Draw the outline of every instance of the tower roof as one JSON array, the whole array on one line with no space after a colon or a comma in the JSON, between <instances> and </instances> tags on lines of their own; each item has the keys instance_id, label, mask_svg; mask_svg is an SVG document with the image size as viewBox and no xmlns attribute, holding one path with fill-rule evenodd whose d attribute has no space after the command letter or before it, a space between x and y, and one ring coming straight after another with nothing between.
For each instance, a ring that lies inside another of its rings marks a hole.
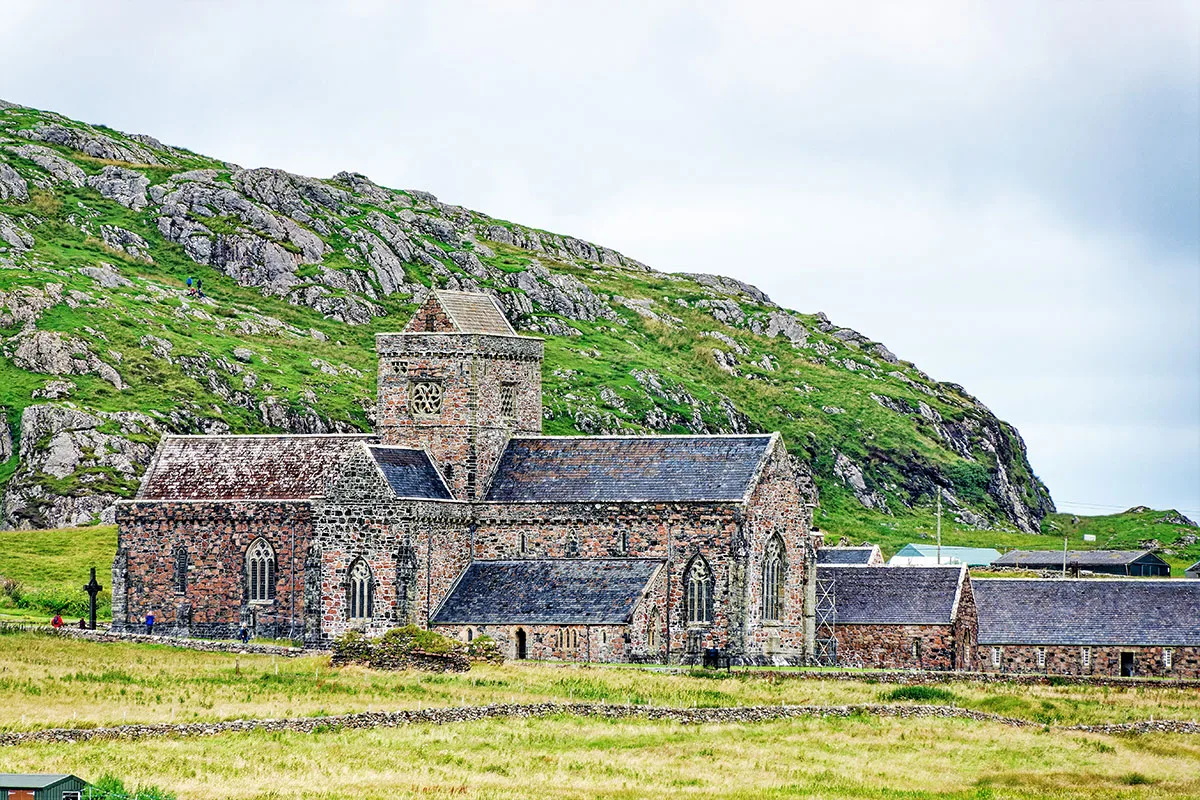
<instances>
[{"instance_id":1,"label":"tower roof","mask_svg":"<svg viewBox=\"0 0 1200 800\"><path fill-rule=\"evenodd\" d=\"M406 332L420 332L422 324L431 325L426 332L441 332L470 333L510 336L517 335L493 296L485 293L444 290L433 290L425 304L414 316L406 328ZM436 304L442 310L452 330L446 330L445 321L433 328L435 322L428 306Z\"/></svg>"}]
</instances>

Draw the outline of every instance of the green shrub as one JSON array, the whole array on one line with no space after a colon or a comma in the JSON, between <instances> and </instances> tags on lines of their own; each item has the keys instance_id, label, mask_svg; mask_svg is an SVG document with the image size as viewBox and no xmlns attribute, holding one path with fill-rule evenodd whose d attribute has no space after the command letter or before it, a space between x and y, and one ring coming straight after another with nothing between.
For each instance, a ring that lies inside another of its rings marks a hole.
<instances>
[{"instance_id":1,"label":"green shrub","mask_svg":"<svg viewBox=\"0 0 1200 800\"><path fill-rule=\"evenodd\" d=\"M919 685L899 687L881 695L881 700L890 701L906 701L952 703L957 697L951 692L943 688Z\"/></svg>"},{"instance_id":2,"label":"green shrub","mask_svg":"<svg viewBox=\"0 0 1200 800\"><path fill-rule=\"evenodd\" d=\"M472 661L499 664L504 663L504 656L498 644L490 637L485 635L477 637L467 644L467 655Z\"/></svg>"},{"instance_id":3,"label":"green shrub","mask_svg":"<svg viewBox=\"0 0 1200 800\"><path fill-rule=\"evenodd\" d=\"M361 631L349 630L333 642L334 663L340 662L353 663L358 662L365 663L370 660L372 648L370 641Z\"/></svg>"},{"instance_id":4,"label":"green shrub","mask_svg":"<svg viewBox=\"0 0 1200 800\"><path fill-rule=\"evenodd\" d=\"M461 642L411 624L403 627L389 630L375 643L372 661L388 661L415 651L439 655L444 655L464 650L464 646Z\"/></svg>"},{"instance_id":5,"label":"green shrub","mask_svg":"<svg viewBox=\"0 0 1200 800\"><path fill-rule=\"evenodd\" d=\"M150 786L133 789L127 789L121 780L112 775L106 774L89 787L84 790L83 795L84 800L176 800L176 796L159 788Z\"/></svg>"}]
</instances>

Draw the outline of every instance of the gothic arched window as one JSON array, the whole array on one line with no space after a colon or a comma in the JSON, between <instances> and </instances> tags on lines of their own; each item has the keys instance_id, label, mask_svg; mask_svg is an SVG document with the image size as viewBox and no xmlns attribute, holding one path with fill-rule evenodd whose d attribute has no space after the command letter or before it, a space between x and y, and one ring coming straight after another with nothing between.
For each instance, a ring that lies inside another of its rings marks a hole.
<instances>
[{"instance_id":1,"label":"gothic arched window","mask_svg":"<svg viewBox=\"0 0 1200 800\"><path fill-rule=\"evenodd\" d=\"M373 614L373 577L369 566L364 559L358 558L351 568L348 577L348 617L352 620L362 620L369 619Z\"/></svg>"},{"instance_id":2,"label":"gothic arched window","mask_svg":"<svg viewBox=\"0 0 1200 800\"><path fill-rule=\"evenodd\" d=\"M786 575L786 551L783 543L779 536L775 534L768 543L764 554L762 592L762 618L767 621L781 621L784 615L784 595Z\"/></svg>"},{"instance_id":3,"label":"gothic arched window","mask_svg":"<svg viewBox=\"0 0 1200 800\"><path fill-rule=\"evenodd\" d=\"M263 538L257 538L248 548L246 558L246 565L248 585L248 597L251 602L265 602L274 600L276 592L275 567L275 552L269 543Z\"/></svg>"},{"instance_id":4,"label":"gothic arched window","mask_svg":"<svg viewBox=\"0 0 1200 800\"><path fill-rule=\"evenodd\" d=\"M710 623L712 619L712 573L706 561L701 555L697 554L690 563L685 573L686 613L688 623Z\"/></svg>"}]
</instances>

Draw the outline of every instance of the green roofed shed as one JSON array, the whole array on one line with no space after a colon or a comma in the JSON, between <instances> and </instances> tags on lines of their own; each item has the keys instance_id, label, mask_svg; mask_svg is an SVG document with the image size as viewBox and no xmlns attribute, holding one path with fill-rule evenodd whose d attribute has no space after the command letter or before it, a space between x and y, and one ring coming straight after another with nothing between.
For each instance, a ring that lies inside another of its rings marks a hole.
<instances>
[{"instance_id":1,"label":"green roofed shed","mask_svg":"<svg viewBox=\"0 0 1200 800\"><path fill-rule=\"evenodd\" d=\"M940 550L943 564L964 564L970 567L988 566L1001 557L1001 553L997 550L990 548L979 548L955 546L942 546ZM896 553L894 557L898 564L912 564L907 559L936 559L938 555L938 549L936 545L910 543L906 545Z\"/></svg>"},{"instance_id":2,"label":"green roofed shed","mask_svg":"<svg viewBox=\"0 0 1200 800\"><path fill-rule=\"evenodd\" d=\"M81 800L83 791L89 786L87 782L73 775L67 774L10 774L0 773L0 800Z\"/></svg>"}]
</instances>

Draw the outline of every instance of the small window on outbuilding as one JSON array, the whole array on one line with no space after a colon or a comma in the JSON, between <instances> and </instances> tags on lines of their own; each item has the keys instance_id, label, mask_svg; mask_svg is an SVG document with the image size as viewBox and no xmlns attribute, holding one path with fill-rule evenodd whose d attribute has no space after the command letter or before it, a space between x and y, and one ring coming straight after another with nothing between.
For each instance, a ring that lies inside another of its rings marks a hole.
<instances>
[{"instance_id":1,"label":"small window on outbuilding","mask_svg":"<svg viewBox=\"0 0 1200 800\"><path fill-rule=\"evenodd\" d=\"M474 633L471 628L467 628L466 633L466 638L468 642L472 642L474 637Z\"/></svg>"},{"instance_id":2,"label":"small window on outbuilding","mask_svg":"<svg viewBox=\"0 0 1200 800\"><path fill-rule=\"evenodd\" d=\"M1044 668L1046 663L1046 647L1038 647L1036 650L1036 662L1038 668Z\"/></svg>"},{"instance_id":3,"label":"small window on outbuilding","mask_svg":"<svg viewBox=\"0 0 1200 800\"><path fill-rule=\"evenodd\" d=\"M1081 664L1083 668L1089 668L1091 664L1091 647L1083 647L1081 650Z\"/></svg>"},{"instance_id":4,"label":"small window on outbuilding","mask_svg":"<svg viewBox=\"0 0 1200 800\"><path fill-rule=\"evenodd\" d=\"M921 656L921 639L913 639L911 645L911 651L913 659L919 659Z\"/></svg>"},{"instance_id":5,"label":"small window on outbuilding","mask_svg":"<svg viewBox=\"0 0 1200 800\"><path fill-rule=\"evenodd\" d=\"M1170 648L1165 648L1162 655L1163 669L1168 671L1172 669L1173 661L1173 650Z\"/></svg>"},{"instance_id":6,"label":"small window on outbuilding","mask_svg":"<svg viewBox=\"0 0 1200 800\"><path fill-rule=\"evenodd\" d=\"M1002 648L993 646L991 650L991 663L994 668L998 668L1001 664L1002 652Z\"/></svg>"}]
</instances>

